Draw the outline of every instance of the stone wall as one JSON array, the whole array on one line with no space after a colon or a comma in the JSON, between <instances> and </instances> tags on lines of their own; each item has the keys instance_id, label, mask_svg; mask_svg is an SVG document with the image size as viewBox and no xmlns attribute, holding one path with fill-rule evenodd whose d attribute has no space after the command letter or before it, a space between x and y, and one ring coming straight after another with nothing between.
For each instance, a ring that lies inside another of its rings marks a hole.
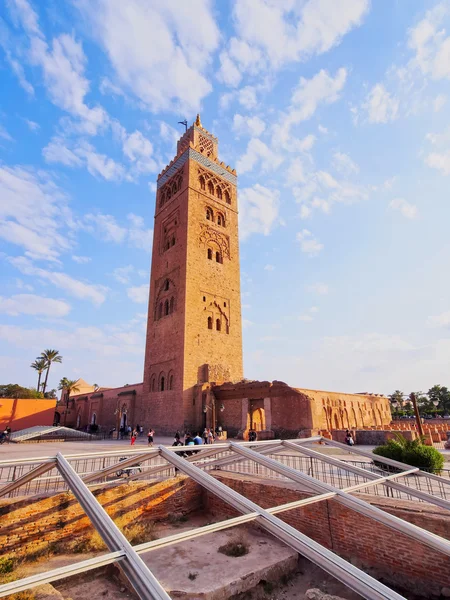
<instances>
[{"instance_id":1,"label":"stone wall","mask_svg":"<svg viewBox=\"0 0 450 600\"><path fill-rule=\"evenodd\" d=\"M331 500L310 505L277 515L284 521L341 556L387 582L427 597L439 596L442 587L450 588L450 558L424 545L401 533L347 508L335 501ZM421 503L362 495L358 496L378 507L407 521L450 540L450 515L444 509ZM265 508L279 505L305 498L309 495L294 485L232 475L226 476L216 473L216 477L241 494ZM239 516L237 512L221 500L207 492L206 506L213 515L220 518Z\"/></svg>"},{"instance_id":2,"label":"stone wall","mask_svg":"<svg viewBox=\"0 0 450 600\"><path fill-rule=\"evenodd\" d=\"M7 425L11 427L12 431L17 431L35 426L49 426L53 425L55 413L56 403L56 399L13 399L1 398L0 405L0 430L3 431Z\"/></svg>"},{"instance_id":3,"label":"stone wall","mask_svg":"<svg viewBox=\"0 0 450 600\"><path fill-rule=\"evenodd\" d=\"M44 550L50 543L70 541L76 538L85 536L93 531L90 521L72 494L62 493L50 497L13 499L0 501L0 546L2 554L14 553L18 556ZM147 519L154 521L164 520L175 514L187 514L201 508L203 501L203 492L200 486L186 477L178 477L157 483L147 482L130 482L112 487L100 487L93 489L97 500L114 520L120 518L122 525L127 525Z\"/></svg>"}]
</instances>

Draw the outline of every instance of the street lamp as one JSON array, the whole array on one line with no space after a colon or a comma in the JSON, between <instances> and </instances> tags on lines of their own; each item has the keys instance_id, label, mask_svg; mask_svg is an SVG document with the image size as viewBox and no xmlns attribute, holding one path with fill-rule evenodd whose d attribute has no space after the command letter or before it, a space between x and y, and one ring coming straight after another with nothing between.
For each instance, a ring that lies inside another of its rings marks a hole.
<instances>
[{"instance_id":1,"label":"street lamp","mask_svg":"<svg viewBox=\"0 0 450 600\"><path fill-rule=\"evenodd\" d=\"M203 405L203 412L206 414L208 410L212 410L212 428L214 433L216 429L216 405L214 396L211 396L211 406ZM221 403L219 407L220 412L224 411L225 407L223 403Z\"/></svg>"}]
</instances>

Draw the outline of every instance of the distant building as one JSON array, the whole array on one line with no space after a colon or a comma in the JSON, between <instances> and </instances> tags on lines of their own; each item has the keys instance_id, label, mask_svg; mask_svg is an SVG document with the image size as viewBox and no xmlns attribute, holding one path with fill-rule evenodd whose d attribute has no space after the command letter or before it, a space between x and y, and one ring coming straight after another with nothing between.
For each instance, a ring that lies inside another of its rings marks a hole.
<instances>
[{"instance_id":1,"label":"distant building","mask_svg":"<svg viewBox=\"0 0 450 600\"><path fill-rule=\"evenodd\" d=\"M220 425L234 435L246 436L250 427L262 432L264 436L308 434L316 431L389 424L391 418L388 399L379 396L343 394L296 389L279 382L248 382L243 379L237 180L236 171L218 160L218 139L205 130L199 116L178 142L176 156L160 174L157 181L154 234L143 383L112 389L87 390L73 397L74 413L70 415L70 424L81 428L95 423L108 428L139 424L153 427L157 433L172 433L178 429L199 429Z\"/></svg>"}]
</instances>

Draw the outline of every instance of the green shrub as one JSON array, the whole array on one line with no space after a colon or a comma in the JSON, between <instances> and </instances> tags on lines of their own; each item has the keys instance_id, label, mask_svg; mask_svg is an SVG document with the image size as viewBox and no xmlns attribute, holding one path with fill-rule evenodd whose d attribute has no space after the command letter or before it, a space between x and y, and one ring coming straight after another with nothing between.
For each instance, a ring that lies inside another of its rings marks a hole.
<instances>
[{"instance_id":1,"label":"green shrub","mask_svg":"<svg viewBox=\"0 0 450 600\"><path fill-rule=\"evenodd\" d=\"M0 558L0 574L5 574L10 573L14 570L16 565L15 563L15 559L11 557L5 556Z\"/></svg>"},{"instance_id":2,"label":"green shrub","mask_svg":"<svg viewBox=\"0 0 450 600\"><path fill-rule=\"evenodd\" d=\"M439 473L442 469L444 465L444 456L435 448L430 446L420 445L411 449L405 449L403 457L403 461L408 464L433 473Z\"/></svg>"},{"instance_id":3,"label":"green shrub","mask_svg":"<svg viewBox=\"0 0 450 600\"><path fill-rule=\"evenodd\" d=\"M390 439L384 444L377 447L373 450L373 453L383 457L402 462L403 458L403 454L404 450L402 444L396 440Z\"/></svg>"},{"instance_id":4,"label":"green shrub","mask_svg":"<svg viewBox=\"0 0 450 600\"><path fill-rule=\"evenodd\" d=\"M434 473L438 473L442 470L444 463L444 457L437 449L431 446L424 446L422 437L414 440L407 440L398 433L395 439L388 440L385 444L379 446L374 449L373 453L380 456L401 462ZM374 461L376 465L382 468L386 468L385 464ZM392 472L392 466L388 469Z\"/></svg>"}]
</instances>

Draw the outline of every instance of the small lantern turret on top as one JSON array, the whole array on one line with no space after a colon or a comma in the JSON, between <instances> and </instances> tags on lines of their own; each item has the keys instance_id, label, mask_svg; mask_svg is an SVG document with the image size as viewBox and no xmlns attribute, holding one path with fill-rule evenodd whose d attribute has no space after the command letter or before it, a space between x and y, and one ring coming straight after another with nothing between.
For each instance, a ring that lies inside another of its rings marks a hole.
<instances>
[{"instance_id":1,"label":"small lantern turret on top","mask_svg":"<svg viewBox=\"0 0 450 600\"><path fill-rule=\"evenodd\" d=\"M218 139L202 127L200 116L198 113L196 119L192 126L188 128L184 135L180 139L177 144L177 155L181 154L190 144L199 152L213 159L217 159L218 155Z\"/></svg>"}]
</instances>

